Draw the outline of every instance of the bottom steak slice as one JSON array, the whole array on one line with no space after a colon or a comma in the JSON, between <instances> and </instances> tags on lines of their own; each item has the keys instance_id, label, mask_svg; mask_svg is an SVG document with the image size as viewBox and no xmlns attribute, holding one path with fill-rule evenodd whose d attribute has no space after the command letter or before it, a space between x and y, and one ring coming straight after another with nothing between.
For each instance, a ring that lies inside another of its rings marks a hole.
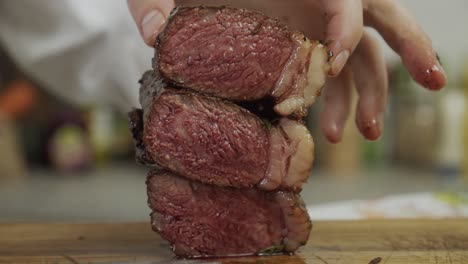
<instances>
[{"instance_id":1,"label":"bottom steak slice","mask_svg":"<svg viewBox=\"0 0 468 264\"><path fill-rule=\"evenodd\" d=\"M299 195L291 192L267 192L253 188L249 189L238 189L230 187L218 187L197 182L193 182L169 172L160 170L153 170L149 173L147 181L148 203L151 210L152 228L171 243L173 251L179 256L190 257L200 257L254 255L269 254L294 251L300 246L306 243L312 226L303 202Z\"/></svg>"}]
</instances>

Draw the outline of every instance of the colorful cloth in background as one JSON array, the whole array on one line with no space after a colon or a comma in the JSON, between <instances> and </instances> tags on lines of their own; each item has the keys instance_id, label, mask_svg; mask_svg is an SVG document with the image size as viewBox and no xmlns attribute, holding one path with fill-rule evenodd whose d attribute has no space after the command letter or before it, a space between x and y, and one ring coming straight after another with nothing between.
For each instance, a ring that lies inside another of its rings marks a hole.
<instances>
[{"instance_id":1,"label":"colorful cloth in background","mask_svg":"<svg viewBox=\"0 0 468 264\"><path fill-rule=\"evenodd\" d=\"M430 193L420 193L400 195L394 195L372 200L355 200L308 206L308 212L313 220L347 220L370 219L412 218L445 218L468 217L468 192L450 192Z\"/></svg>"}]
</instances>

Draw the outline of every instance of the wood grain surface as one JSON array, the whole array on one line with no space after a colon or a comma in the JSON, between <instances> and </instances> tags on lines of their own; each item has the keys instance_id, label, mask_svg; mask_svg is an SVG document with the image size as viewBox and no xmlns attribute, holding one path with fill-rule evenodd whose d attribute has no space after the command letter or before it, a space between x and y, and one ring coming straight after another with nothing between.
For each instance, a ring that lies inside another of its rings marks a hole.
<instances>
[{"instance_id":1,"label":"wood grain surface","mask_svg":"<svg viewBox=\"0 0 468 264\"><path fill-rule=\"evenodd\" d=\"M293 256L283 256L214 259L189 261L175 258L169 248L168 244L150 229L149 223L99 223L95 224L47 223L0 223L0 263L163 263L167 264L204 263L224 263L235 264L246 263L259 264L276 263L351 264L355 263L370 264L416 264L420 263L429 264L468 264L468 219L458 219L454 220L388 220L315 222L314 227L309 243Z\"/></svg>"}]
</instances>

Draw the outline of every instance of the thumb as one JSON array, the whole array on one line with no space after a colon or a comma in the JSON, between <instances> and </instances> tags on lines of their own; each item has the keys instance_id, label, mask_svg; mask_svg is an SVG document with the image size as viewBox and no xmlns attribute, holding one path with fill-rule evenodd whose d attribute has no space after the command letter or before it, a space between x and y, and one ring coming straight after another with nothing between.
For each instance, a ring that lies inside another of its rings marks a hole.
<instances>
[{"instance_id":1,"label":"thumb","mask_svg":"<svg viewBox=\"0 0 468 264\"><path fill-rule=\"evenodd\" d=\"M340 73L351 54L354 50L362 37L363 31L363 13L361 0L335 0L331 1L327 0L321 0L322 6L326 20L326 32L325 41L330 44L328 48L333 54L329 75L336 76Z\"/></svg>"},{"instance_id":2,"label":"thumb","mask_svg":"<svg viewBox=\"0 0 468 264\"><path fill-rule=\"evenodd\" d=\"M132 16L136 24L143 39L147 45L153 47L156 38L174 6L174 0L127 0L129 9Z\"/></svg>"}]
</instances>

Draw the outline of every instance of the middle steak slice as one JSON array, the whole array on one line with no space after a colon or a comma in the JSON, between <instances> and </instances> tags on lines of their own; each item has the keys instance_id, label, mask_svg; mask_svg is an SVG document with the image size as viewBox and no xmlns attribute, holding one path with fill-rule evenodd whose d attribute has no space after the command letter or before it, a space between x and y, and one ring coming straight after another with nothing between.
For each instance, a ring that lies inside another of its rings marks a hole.
<instances>
[{"instance_id":1,"label":"middle steak slice","mask_svg":"<svg viewBox=\"0 0 468 264\"><path fill-rule=\"evenodd\" d=\"M314 144L311 135L304 125L297 121L284 118L272 123L261 119L244 108L221 99L172 87L168 85L150 70L142 77L141 98L142 110L135 110L130 113L132 128L140 160L144 163L152 163L190 179L219 186L244 187L258 187L265 190L285 189L299 191L303 182L307 180L313 161Z\"/></svg>"}]
</instances>

